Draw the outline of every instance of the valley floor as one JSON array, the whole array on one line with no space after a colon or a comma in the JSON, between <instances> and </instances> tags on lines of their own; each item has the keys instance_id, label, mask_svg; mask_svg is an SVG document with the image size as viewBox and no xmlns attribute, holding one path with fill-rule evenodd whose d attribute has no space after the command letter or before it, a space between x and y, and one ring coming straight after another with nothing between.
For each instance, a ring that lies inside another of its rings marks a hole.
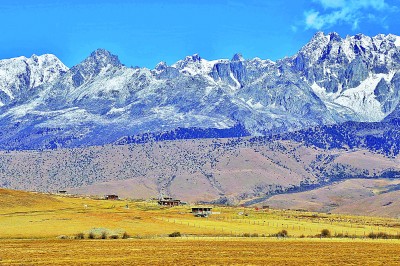
<instances>
[{"instance_id":1,"label":"valley floor","mask_svg":"<svg viewBox=\"0 0 400 266\"><path fill-rule=\"evenodd\" d=\"M194 217L190 205L179 206L171 208L159 206L155 201L105 200L86 197L77 197L25 192L0 189L0 265L181 265L233 265L237 264L256 265L342 265L346 264L359 265L400 265L400 219L316 213L301 211L219 206L212 206L213 214L206 218ZM322 239L319 235L324 229L329 231L332 235ZM289 236L284 238L275 236L284 232ZM177 232L178 237L168 237L172 232Z\"/></svg>"},{"instance_id":2,"label":"valley floor","mask_svg":"<svg viewBox=\"0 0 400 266\"><path fill-rule=\"evenodd\" d=\"M294 240L231 238L203 238L205 239L183 238L175 239L150 239L88 240L0 240L0 264L5 265L131 265L384 265L400 265L400 242L396 240L342 240L310 239Z\"/></svg>"}]
</instances>

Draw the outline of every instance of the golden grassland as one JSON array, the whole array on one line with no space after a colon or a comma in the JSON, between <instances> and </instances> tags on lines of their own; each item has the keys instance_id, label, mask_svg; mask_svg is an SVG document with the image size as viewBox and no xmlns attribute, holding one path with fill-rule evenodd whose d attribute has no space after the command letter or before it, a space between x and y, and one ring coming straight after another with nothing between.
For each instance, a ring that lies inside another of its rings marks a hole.
<instances>
[{"instance_id":1,"label":"golden grassland","mask_svg":"<svg viewBox=\"0 0 400 266\"><path fill-rule=\"evenodd\" d=\"M316 239L306 240L285 240L250 238L240 239L234 238L229 240L222 238L203 238L199 240L191 238L175 239L160 239L76 240L0 240L0 264L39 265L384 265L399 265L400 261L399 249L400 245L397 241L362 240L341 241L343 240L328 241Z\"/></svg>"},{"instance_id":2,"label":"golden grassland","mask_svg":"<svg viewBox=\"0 0 400 266\"><path fill-rule=\"evenodd\" d=\"M0 264L56 264L60 265L81 264L94 265L98 264L119 265L141 264L145 265L170 264L188 265L211 264L252 264L256 265L271 264L351 264L376 265L384 262L388 265L400 264L400 240L396 239L381 240L364 238L371 233L383 232L396 237L400 234L400 219L326 214L286 210L257 210L253 208L212 206L215 213L207 218L193 217L190 205L168 208L159 206L153 201L136 201L128 200L112 201L89 198L21 192L0 189ZM315 238L323 229L328 229L333 235L341 234L349 238ZM290 237L285 239L269 237L285 229ZM124 232L130 235L129 239L108 239L112 235L121 238ZM174 239L167 236L173 232L179 232L183 235ZM108 233L107 239L100 239L102 232ZM79 234L83 236L85 240L73 239ZM94 239L88 239L92 232Z\"/></svg>"},{"instance_id":3,"label":"golden grassland","mask_svg":"<svg viewBox=\"0 0 400 266\"><path fill-rule=\"evenodd\" d=\"M112 201L80 197L74 197L21 192L17 191L0 190L0 238L54 238L61 235L73 236L78 233L86 234L95 228L102 228L113 230L118 233L126 232L136 238L163 237L177 230L185 235L196 236L240 236L244 234L267 236L275 234L281 230L287 230L290 236L297 237L306 236L314 236L320 233L322 229L329 229L333 235L339 234L362 237L372 232L384 232L391 235L400 235L400 219L339 215L283 210L272 210L264 211L251 208L213 206L213 211L217 213L205 218L193 217L190 205L170 208L158 206L155 201L134 201L126 200Z\"/></svg>"}]
</instances>

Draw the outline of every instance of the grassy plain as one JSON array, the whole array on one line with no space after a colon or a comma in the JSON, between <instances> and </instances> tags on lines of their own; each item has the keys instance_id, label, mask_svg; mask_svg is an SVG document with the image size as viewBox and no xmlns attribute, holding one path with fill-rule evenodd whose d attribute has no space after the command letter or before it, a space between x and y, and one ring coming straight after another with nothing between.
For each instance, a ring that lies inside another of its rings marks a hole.
<instances>
[{"instance_id":1,"label":"grassy plain","mask_svg":"<svg viewBox=\"0 0 400 266\"><path fill-rule=\"evenodd\" d=\"M240 236L244 234L267 236L274 234L284 229L293 237L308 236L315 236L323 229L329 229L333 235L339 234L362 237L372 232L383 232L393 235L400 235L400 219L338 215L285 210L270 210L264 211L251 208L213 206L214 214L207 218L199 218L192 215L190 205L171 208L159 207L155 201L132 201L126 200L116 201L98 200L90 198L85 198L39 194L5 190L0 190L0 238L54 238L61 235L73 236L78 233L88 234L91 230L104 228L119 234L126 232L132 236L139 238L160 237L166 236L174 231L178 231L185 235L196 236Z\"/></svg>"},{"instance_id":2,"label":"grassy plain","mask_svg":"<svg viewBox=\"0 0 400 266\"><path fill-rule=\"evenodd\" d=\"M56 264L60 265L81 264L94 265L98 264L119 265L141 264L145 265L170 264L190 265L209 264L275 264L351 264L376 265L384 262L388 265L400 264L400 240L396 239L382 240L363 238L370 233L382 232L395 236L400 234L400 219L327 214L288 210L257 210L253 208L213 206L214 214L207 218L193 217L190 205L171 208L162 208L152 201L111 201L96 199L21 192L0 189L0 264ZM342 234L348 238L330 238L322 239L315 237L323 229L329 229L333 235ZM282 230L287 230L290 238L280 239L271 236ZM121 238L124 232L130 235L130 239L109 239L112 234ZM168 234L178 231L183 237L169 238ZM80 233L84 235L84 240L72 239ZM100 239L102 232L108 234L106 239ZM94 239L88 239L90 233L94 234Z\"/></svg>"},{"instance_id":3,"label":"grassy plain","mask_svg":"<svg viewBox=\"0 0 400 266\"><path fill-rule=\"evenodd\" d=\"M400 265L399 241L365 240L352 240L348 241L311 239L305 240L286 240L251 238L240 239L236 238L231 239L223 238L205 238L161 239L153 239L85 240L0 240L0 254L2 260L0 264L30 265L34 264L39 265L384 265Z\"/></svg>"}]
</instances>

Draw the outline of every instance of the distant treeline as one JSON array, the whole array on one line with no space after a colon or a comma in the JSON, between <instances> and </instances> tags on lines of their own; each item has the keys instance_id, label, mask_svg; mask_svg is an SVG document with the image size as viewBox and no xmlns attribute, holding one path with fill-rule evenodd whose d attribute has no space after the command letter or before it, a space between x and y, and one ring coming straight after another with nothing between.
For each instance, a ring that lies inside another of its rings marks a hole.
<instances>
[{"instance_id":1,"label":"distant treeline","mask_svg":"<svg viewBox=\"0 0 400 266\"><path fill-rule=\"evenodd\" d=\"M341 124L329 125L325 125L282 134L252 137L246 141L259 143L266 142L270 142L276 140L292 140L297 142L301 142L308 146L314 146L323 149L347 149L364 148L389 156L397 156L400 152L400 119L395 119L385 122L346 122ZM178 128L172 131L153 133L148 133L132 136L127 136L120 139L115 143L119 145L136 143L135 144L145 143L151 141L157 141L210 138L236 138L252 136L241 124L236 124L234 127L225 129L209 128Z\"/></svg>"},{"instance_id":2,"label":"distant treeline","mask_svg":"<svg viewBox=\"0 0 400 266\"><path fill-rule=\"evenodd\" d=\"M292 140L299 142L303 142L308 146L313 146L324 149L347 149L364 148L389 156L395 156L399 154L400 150L400 119L394 119L387 122L346 122L341 124L321 126L313 128L301 130L272 137L274 139Z\"/></svg>"},{"instance_id":3,"label":"distant treeline","mask_svg":"<svg viewBox=\"0 0 400 266\"><path fill-rule=\"evenodd\" d=\"M161 141L174 140L193 139L216 138L236 138L241 137L250 136L250 133L241 124L237 124L233 127L224 129L212 128L179 128L170 131L158 133L148 133L132 136L127 136L120 139L115 143L119 145L128 144L135 144L146 143L150 141Z\"/></svg>"}]
</instances>

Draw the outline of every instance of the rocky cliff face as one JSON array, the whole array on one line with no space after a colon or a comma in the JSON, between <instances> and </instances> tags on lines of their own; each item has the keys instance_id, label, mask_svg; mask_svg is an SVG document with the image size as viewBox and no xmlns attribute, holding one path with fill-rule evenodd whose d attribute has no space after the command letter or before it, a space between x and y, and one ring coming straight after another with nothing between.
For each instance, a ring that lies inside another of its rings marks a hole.
<instances>
[{"instance_id":1,"label":"rocky cliff face","mask_svg":"<svg viewBox=\"0 0 400 266\"><path fill-rule=\"evenodd\" d=\"M336 32L325 35L319 31L306 46L302 48L296 55L283 61L302 77L313 89L330 110L334 114L344 117L348 120L359 121L380 121L394 110L399 101L398 92L398 78L400 66L400 37L393 35L378 35L374 37L369 37L362 34L341 38Z\"/></svg>"},{"instance_id":2,"label":"rocky cliff face","mask_svg":"<svg viewBox=\"0 0 400 266\"><path fill-rule=\"evenodd\" d=\"M55 56L45 55L40 57L8 59L0 61L0 99L2 103L0 121L3 126L0 132L0 149L28 149L98 145L114 142L124 137L138 135L148 132L165 132L179 128L226 129L238 126L251 135L264 135L281 133L320 125L341 123L347 121L380 121L387 117L396 117L399 102L400 74L400 38L393 35L378 35L374 37L359 35L342 38L336 33L327 34L318 33L296 55L274 62L257 58L245 60L241 54L235 54L231 60L225 59L208 61L196 54L185 58L170 66L161 61L153 70L142 68L130 68L121 64L118 57L103 49L97 50L79 64L68 70Z\"/></svg>"}]
</instances>

